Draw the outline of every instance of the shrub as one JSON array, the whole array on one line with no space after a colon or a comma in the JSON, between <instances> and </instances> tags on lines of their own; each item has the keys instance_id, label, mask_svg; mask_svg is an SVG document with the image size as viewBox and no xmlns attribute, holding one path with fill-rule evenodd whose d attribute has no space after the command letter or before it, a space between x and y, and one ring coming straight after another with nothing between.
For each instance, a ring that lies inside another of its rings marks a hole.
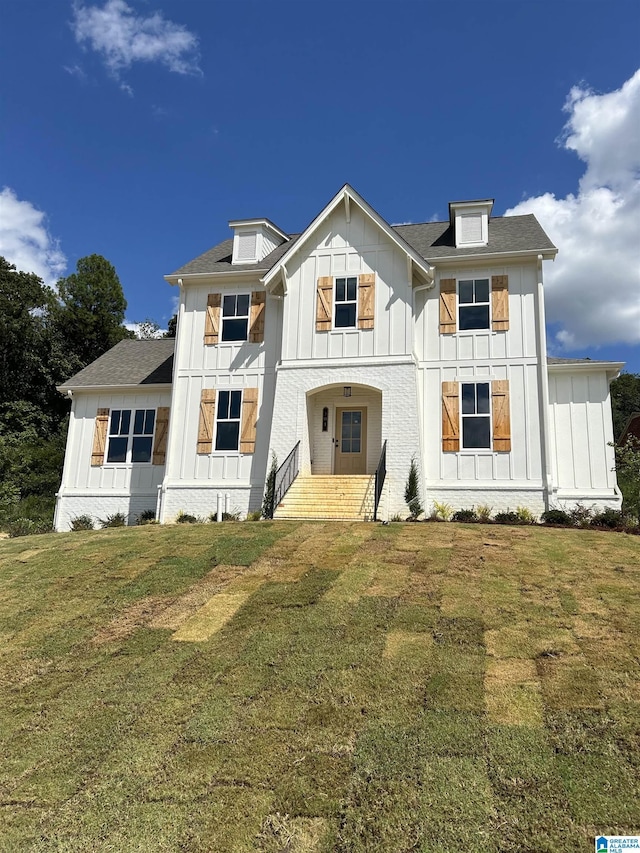
<instances>
[{"instance_id":1,"label":"shrub","mask_svg":"<svg viewBox=\"0 0 640 853\"><path fill-rule=\"evenodd\" d=\"M127 519L124 512L116 512L106 517L106 519L100 519L100 524L103 529L110 528L117 528L126 526Z\"/></svg>"},{"instance_id":2,"label":"shrub","mask_svg":"<svg viewBox=\"0 0 640 853\"><path fill-rule=\"evenodd\" d=\"M519 506L516 509L516 514L518 517L519 523L524 524L534 524L537 522L537 518L527 507Z\"/></svg>"},{"instance_id":3,"label":"shrub","mask_svg":"<svg viewBox=\"0 0 640 853\"><path fill-rule=\"evenodd\" d=\"M236 522L240 520L240 512L237 510L233 510L231 511L222 513L222 521L232 521Z\"/></svg>"},{"instance_id":4,"label":"shrub","mask_svg":"<svg viewBox=\"0 0 640 853\"><path fill-rule=\"evenodd\" d=\"M602 527L614 529L622 526L623 517L621 512L611 508L607 508L600 512L594 514L591 520L591 525L595 527Z\"/></svg>"},{"instance_id":5,"label":"shrub","mask_svg":"<svg viewBox=\"0 0 640 853\"><path fill-rule=\"evenodd\" d=\"M191 514L185 513L181 510L176 517L176 523L187 523L191 524L198 523L197 517Z\"/></svg>"},{"instance_id":6,"label":"shrub","mask_svg":"<svg viewBox=\"0 0 640 853\"><path fill-rule=\"evenodd\" d=\"M430 516L432 520L439 520L448 521L451 519L453 512L453 508L448 503L433 501L433 508Z\"/></svg>"},{"instance_id":7,"label":"shrub","mask_svg":"<svg viewBox=\"0 0 640 853\"><path fill-rule=\"evenodd\" d=\"M142 511L136 518L136 525L143 525L155 523L156 519L156 515L155 510L151 509L147 509Z\"/></svg>"},{"instance_id":8,"label":"shrub","mask_svg":"<svg viewBox=\"0 0 640 853\"><path fill-rule=\"evenodd\" d=\"M257 521L261 520L262 516L262 514L261 510L257 510L248 513L246 519L248 521Z\"/></svg>"},{"instance_id":9,"label":"shrub","mask_svg":"<svg viewBox=\"0 0 640 853\"><path fill-rule=\"evenodd\" d=\"M486 523L490 521L493 508L484 504L478 505L476 510L479 521L483 523Z\"/></svg>"},{"instance_id":10,"label":"shrub","mask_svg":"<svg viewBox=\"0 0 640 853\"><path fill-rule=\"evenodd\" d=\"M94 520L89 514L82 514L71 519L70 525L72 531L93 530L94 528Z\"/></svg>"},{"instance_id":11,"label":"shrub","mask_svg":"<svg viewBox=\"0 0 640 853\"><path fill-rule=\"evenodd\" d=\"M573 524L578 527L585 527L590 526L593 514L593 510L578 503L568 513Z\"/></svg>"},{"instance_id":12,"label":"shrub","mask_svg":"<svg viewBox=\"0 0 640 853\"><path fill-rule=\"evenodd\" d=\"M274 504L275 494L275 485L276 475L278 468L278 463L276 454L272 450L271 459L271 463L265 484L265 489L262 506L262 516L267 519L272 519L276 508Z\"/></svg>"},{"instance_id":13,"label":"shrub","mask_svg":"<svg viewBox=\"0 0 640 853\"><path fill-rule=\"evenodd\" d=\"M463 522L472 523L478 521L478 516L474 509L465 509L459 510L453 513L451 520L455 522Z\"/></svg>"},{"instance_id":14,"label":"shrub","mask_svg":"<svg viewBox=\"0 0 640 853\"><path fill-rule=\"evenodd\" d=\"M495 514L494 519L495 522L501 524L520 524L522 523L519 516L517 512L509 511L503 511Z\"/></svg>"},{"instance_id":15,"label":"shrub","mask_svg":"<svg viewBox=\"0 0 640 853\"><path fill-rule=\"evenodd\" d=\"M405 491L404 499L409 508L411 519L416 519L423 511L421 504L419 490L419 482L417 465L414 456L411 460Z\"/></svg>"},{"instance_id":16,"label":"shrub","mask_svg":"<svg viewBox=\"0 0 640 853\"><path fill-rule=\"evenodd\" d=\"M570 515L563 510L555 508L556 509L550 509L543 512L541 518L542 522L546 524L568 526L572 526L572 519Z\"/></svg>"},{"instance_id":17,"label":"shrub","mask_svg":"<svg viewBox=\"0 0 640 853\"><path fill-rule=\"evenodd\" d=\"M5 524L5 529L11 538L35 534L39 534L51 532L52 528L50 522L35 521L31 519L20 517L13 520Z\"/></svg>"},{"instance_id":18,"label":"shrub","mask_svg":"<svg viewBox=\"0 0 640 853\"><path fill-rule=\"evenodd\" d=\"M390 519L391 522L400 522L404 521L404 518L399 514L394 514Z\"/></svg>"}]
</instances>

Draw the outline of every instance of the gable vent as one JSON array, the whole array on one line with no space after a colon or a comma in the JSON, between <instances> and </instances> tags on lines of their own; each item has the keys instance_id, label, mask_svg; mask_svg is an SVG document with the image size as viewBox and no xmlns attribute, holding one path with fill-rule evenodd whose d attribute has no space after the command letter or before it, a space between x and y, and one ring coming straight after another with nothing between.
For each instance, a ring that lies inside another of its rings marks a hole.
<instances>
[{"instance_id":1,"label":"gable vent","mask_svg":"<svg viewBox=\"0 0 640 853\"><path fill-rule=\"evenodd\" d=\"M461 215L461 228L460 243L478 243L482 241L482 214L478 213Z\"/></svg>"},{"instance_id":2,"label":"gable vent","mask_svg":"<svg viewBox=\"0 0 640 853\"><path fill-rule=\"evenodd\" d=\"M237 259L239 262L246 261L256 261L257 233L255 232L249 232L239 233L237 236Z\"/></svg>"}]
</instances>

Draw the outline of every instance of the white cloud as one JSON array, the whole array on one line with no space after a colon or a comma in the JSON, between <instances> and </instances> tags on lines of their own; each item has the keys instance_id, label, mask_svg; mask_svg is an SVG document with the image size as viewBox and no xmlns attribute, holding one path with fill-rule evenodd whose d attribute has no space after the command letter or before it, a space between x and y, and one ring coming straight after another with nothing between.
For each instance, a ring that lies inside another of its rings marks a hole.
<instances>
[{"instance_id":1,"label":"white cloud","mask_svg":"<svg viewBox=\"0 0 640 853\"><path fill-rule=\"evenodd\" d=\"M565 148L575 151L587 166L575 193L559 199L552 192L529 198L507 211L506 215L534 213L560 251L556 261L545 268L547 322L561 326L555 337L556 346L567 351L618 343L640 344L640 69L616 91L600 95L584 87L573 87L564 109L570 114L560 141Z\"/></svg>"},{"instance_id":2,"label":"white cloud","mask_svg":"<svg viewBox=\"0 0 640 853\"><path fill-rule=\"evenodd\" d=\"M36 273L48 286L54 286L66 269L67 259L60 249L58 241L51 237L46 227L46 215L29 202L20 200L11 188L5 187L0 193L0 254L9 262L15 265L18 270Z\"/></svg>"},{"instance_id":3,"label":"white cloud","mask_svg":"<svg viewBox=\"0 0 640 853\"><path fill-rule=\"evenodd\" d=\"M123 0L108 0L103 7L75 5L72 26L77 42L83 45L87 44L102 57L109 71L116 79L135 62L155 62L165 65L170 71L181 74L200 74L199 62L198 38L184 26L165 19L161 12L155 12L145 17L136 15L131 7ZM130 87L123 83L122 88L131 94Z\"/></svg>"}]
</instances>

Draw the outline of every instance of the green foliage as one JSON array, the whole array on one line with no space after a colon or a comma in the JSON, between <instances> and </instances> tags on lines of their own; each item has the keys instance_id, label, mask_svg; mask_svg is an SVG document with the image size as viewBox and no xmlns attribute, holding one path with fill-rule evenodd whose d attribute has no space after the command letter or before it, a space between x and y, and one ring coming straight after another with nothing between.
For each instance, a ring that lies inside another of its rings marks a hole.
<instances>
[{"instance_id":1,"label":"green foliage","mask_svg":"<svg viewBox=\"0 0 640 853\"><path fill-rule=\"evenodd\" d=\"M163 338L175 338L177 333L177 314L174 314L169 320L167 330L164 335Z\"/></svg>"},{"instance_id":2,"label":"green foliage","mask_svg":"<svg viewBox=\"0 0 640 853\"><path fill-rule=\"evenodd\" d=\"M409 472L405 488L404 499L409 508L411 518L416 520L423 511L420 498L419 487L419 481L417 465L414 456L411 460Z\"/></svg>"},{"instance_id":3,"label":"green foliage","mask_svg":"<svg viewBox=\"0 0 640 853\"><path fill-rule=\"evenodd\" d=\"M612 529L616 529L622 526L623 518L622 512L609 508L607 508L602 511L593 515L591 521L591 525L594 527L603 527Z\"/></svg>"},{"instance_id":4,"label":"green foliage","mask_svg":"<svg viewBox=\"0 0 640 853\"><path fill-rule=\"evenodd\" d=\"M628 514L640 519L640 443L632 437L629 437L623 446L614 446L618 484L623 494L623 510Z\"/></svg>"},{"instance_id":5,"label":"green foliage","mask_svg":"<svg viewBox=\"0 0 640 853\"><path fill-rule=\"evenodd\" d=\"M191 514L180 511L176 518L176 522L182 524L193 524L198 523L198 518ZM213 513L212 515L212 520L214 520Z\"/></svg>"},{"instance_id":6,"label":"green foliage","mask_svg":"<svg viewBox=\"0 0 640 853\"><path fill-rule=\"evenodd\" d=\"M520 523L525 524L534 524L537 522L537 518L531 510L526 507L522 506L518 506L516 509L516 514Z\"/></svg>"},{"instance_id":7,"label":"green foliage","mask_svg":"<svg viewBox=\"0 0 640 853\"><path fill-rule=\"evenodd\" d=\"M58 282L59 302L53 310L53 326L65 343L69 357L75 361L74 370L82 368L97 358L121 340L135 336L122 325L127 305L119 278L113 266L103 256L93 254L78 260L76 272Z\"/></svg>"},{"instance_id":8,"label":"green foliage","mask_svg":"<svg viewBox=\"0 0 640 853\"><path fill-rule=\"evenodd\" d=\"M542 513L541 519L543 523L552 525L571 526L573 523L571 516L563 510L555 508L552 508Z\"/></svg>"},{"instance_id":9,"label":"green foliage","mask_svg":"<svg viewBox=\"0 0 640 853\"><path fill-rule=\"evenodd\" d=\"M163 337L158 323L151 318L147 318L137 323L137 328L134 334L137 339L142 340L153 340Z\"/></svg>"},{"instance_id":10,"label":"green foliage","mask_svg":"<svg viewBox=\"0 0 640 853\"><path fill-rule=\"evenodd\" d=\"M476 511L478 516L479 521L483 523L487 523L491 518L493 507L485 504L479 504Z\"/></svg>"},{"instance_id":11,"label":"green foliage","mask_svg":"<svg viewBox=\"0 0 640 853\"><path fill-rule=\"evenodd\" d=\"M147 509L138 514L136 518L136 525L142 525L154 523L156 519L156 515L155 510L151 509Z\"/></svg>"},{"instance_id":12,"label":"green foliage","mask_svg":"<svg viewBox=\"0 0 640 853\"><path fill-rule=\"evenodd\" d=\"M433 508L430 516L432 520L445 521L451 520L453 513L453 507L445 502L433 501Z\"/></svg>"},{"instance_id":13,"label":"green foliage","mask_svg":"<svg viewBox=\"0 0 640 853\"><path fill-rule=\"evenodd\" d=\"M611 402L613 419L614 437L616 442L621 435L627 421L630 416L640 411L640 374L622 373L618 378L611 382L610 387Z\"/></svg>"},{"instance_id":14,"label":"green foliage","mask_svg":"<svg viewBox=\"0 0 640 853\"><path fill-rule=\"evenodd\" d=\"M275 509L274 503L275 495L275 481L278 468L278 462L276 454L272 450L270 467L265 484L265 489L262 506L262 516L267 519L272 519Z\"/></svg>"},{"instance_id":15,"label":"green foliage","mask_svg":"<svg viewBox=\"0 0 640 853\"><path fill-rule=\"evenodd\" d=\"M508 511L502 511L495 514L494 521L499 524L518 524L522 523L520 518L518 512Z\"/></svg>"},{"instance_id":16,"label":"green foliage","mask_svg":"<svg viewBox=\"0 0 640 853\"><path fill-rule=\"evenodd\" d=\"M94 520L89 514L82 514L71 519L70 525L72 531L94 530Z\"/></svg>"},{"instance_id":17,"label":"green foliage","mask_svg":"<svg viewBox=\"0 0 640 853\"><path fill-rule=\"evenodd\" d=\"M574 526L579 527L586 527L590 526L593 514L593 510L579 503L569 510L569 515Z\"/></svg>"},{"instance_id":18,"label":"green foliage","mask_svg":"<svg viewBox=\"0 0 640 853\"><path fill-rule=\"evenodd\" d=\"M479 521L478 516L474 509L465 509L459 510L453 513L451 520L455 522L459 522L474 523Z\"/></svg>"},{"instance_id":19,"label":"green foliage","mask_svg":"<svg viewBox=\"0 0 640 853\"><path fill-rule=\"evenodd\" d=\"M5 529L8 534L12 538L36 534L42 534L51 532L52 528L50 523L34 520L30 518L18 517L6 524Z\"/></svg>"},{"instance_id":20,"label":"green foliage","mask_svg":"<svg viewBox=\"0 0 640 853\"><path fill-rule=\"evenodd\" d=\"M109 528L117 528L126 526L127 519L125 513L121 512L117 512L107 516L105 519L99 519L101 527L104 529Z\"/></svg>"}]
</instances>

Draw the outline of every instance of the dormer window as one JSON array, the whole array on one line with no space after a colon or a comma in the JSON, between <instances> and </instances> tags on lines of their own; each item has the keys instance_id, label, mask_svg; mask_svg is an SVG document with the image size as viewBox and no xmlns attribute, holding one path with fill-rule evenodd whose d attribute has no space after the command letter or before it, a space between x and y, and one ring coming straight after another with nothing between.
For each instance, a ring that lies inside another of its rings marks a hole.
<instances>
[{"instance_id":1,"label":"dormer window","mask_svg":"<svg viewBox=\"0 0 640 853\"><path fill-rule=\"evenodd\" d=\"M481 200L477 201L453 202L449 205L451 224L454 230L456 248L467 248L482 247L488 245L488 225L493 204L493 200Z\"/></svg>"},{"instance_id":2,"label":"dormer window","mask_svg":"<svg viewBox=\"0 0 640 853\"><path fill-rule=\"evenodd\" d=\"M258 220L234 220L229 223L234 232L232 259L232 264L257 264L278 246L290 238L283 232L267 219Z\"/></svg>"}]
</instances>

